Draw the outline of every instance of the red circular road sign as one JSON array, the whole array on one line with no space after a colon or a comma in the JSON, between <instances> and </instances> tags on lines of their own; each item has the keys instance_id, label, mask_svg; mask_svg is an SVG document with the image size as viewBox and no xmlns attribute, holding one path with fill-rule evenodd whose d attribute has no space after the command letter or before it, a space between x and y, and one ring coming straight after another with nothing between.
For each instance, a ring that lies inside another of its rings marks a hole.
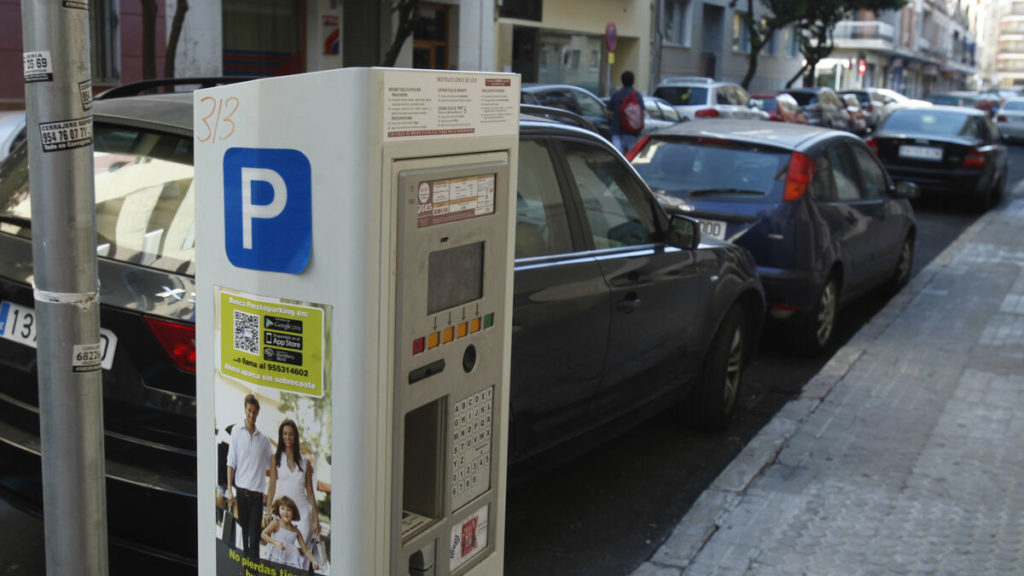
<instances>
[{"instance_id":1,"label":"red circular road sign","mask_svg":"<svg viewBox=\"0 0 1024 576\"><path fill-rule=\"evenodd\" d=\"M605 37L606 48L611 52L614 52L617 46L618 38L616 25L610 21L606 26Z\"/></svg>"}]
</instances>

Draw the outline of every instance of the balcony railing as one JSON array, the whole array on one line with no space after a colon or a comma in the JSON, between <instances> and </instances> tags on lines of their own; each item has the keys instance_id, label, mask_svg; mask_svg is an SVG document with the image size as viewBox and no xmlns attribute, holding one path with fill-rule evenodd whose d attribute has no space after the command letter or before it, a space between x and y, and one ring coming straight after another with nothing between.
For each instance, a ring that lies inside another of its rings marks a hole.
<instances>
[{"instance_id":1,"label":"balcony railing","mask_svg":"<svg viewBox=\"0 0 1024 576\"><path fill-rule=\"evenodd\" d=\"M895 40L895 28L890 24L879 21L841 21L836 26L833 36L834 40L879 40L891 43Z\"/></svg>"}]
</instances>

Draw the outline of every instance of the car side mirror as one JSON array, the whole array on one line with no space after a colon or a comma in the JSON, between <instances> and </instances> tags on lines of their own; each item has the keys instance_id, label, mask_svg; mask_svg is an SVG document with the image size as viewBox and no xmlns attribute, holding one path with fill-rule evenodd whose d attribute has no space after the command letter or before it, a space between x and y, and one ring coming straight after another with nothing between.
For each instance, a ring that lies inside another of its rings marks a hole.
<instances>
[{"instance_id":1,"label":"car side mirror","mask_svg":"<svg viewBox=\"0 0 1024 576\"><path fill-rule=\"evenodd\" d=\"M696 248L700 242L700 227L698 222L694 219L690 217L677 214L671 214L669 224L670 227L668 244L675 247L688 250Z\"/></svg>"},{"instance_id":2,"label":"car side mirror","mask_svg":"<svg viewBox=\"0 0 1024 576\"><path fill-rule=\"evenodd\" d=\"M920 192L919 188L915 183L908 181L900 181L896 183L894 190L894 196L898 198L915 199L920 196Z\"/></svg>"}]
</instances>

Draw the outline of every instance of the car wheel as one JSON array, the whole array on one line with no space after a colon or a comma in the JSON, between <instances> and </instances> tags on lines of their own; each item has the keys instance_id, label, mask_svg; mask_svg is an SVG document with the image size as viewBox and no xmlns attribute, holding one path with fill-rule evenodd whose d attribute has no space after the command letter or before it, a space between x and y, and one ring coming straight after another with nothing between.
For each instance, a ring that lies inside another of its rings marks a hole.
<instances>
[{"instance_id":1,"label":"car wheel","mask_svg":"<svg viewBox=\"0 0 1024 576\"><path fill-rule=\"evenodd\" d=\"M801 351L812 356L817 356L825 351L832 339L838 311L838 299L839 293L836 278L831 276L826 282L822 289L812 312L806 320L803 329Z\"/></svg>"},{"instance_id":2,"label":"car wheel","mask_svg":"<svg viewBox=\"0 0 1024 576\"><path fill-rule=\"evenodd\" d=\"M912 269L914 250L914 236L908 235L905 239L901 247L897 263L890 284L890 288L893 293L897 292L905 286L909 281Z\"/></svg>"},{"instance_id":3,"label":"car wheel","mask_svg":"<svg viewBox=\"0 0 1024 576\"><path fill-rule=\"evenodd\" d=\"M743 372L746 361L746 324L743 311L740 307L734 306L725 317L716 334L704 362L701 377L687 404L689 420L695 427L705 430L714 431L724 429L732 420L739 395Z\"/></svg>"}]
</instances>

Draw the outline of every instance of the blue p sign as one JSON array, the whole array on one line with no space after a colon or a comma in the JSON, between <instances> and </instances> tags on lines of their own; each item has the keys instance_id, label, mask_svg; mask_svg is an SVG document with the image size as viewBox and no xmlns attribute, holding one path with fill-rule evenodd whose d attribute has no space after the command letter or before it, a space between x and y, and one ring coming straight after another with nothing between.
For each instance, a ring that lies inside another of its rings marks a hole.
<instances>
[{"instance_id":1,"label":"blue p sign","mask_svg":"<svg viewBox=\"0 0 1024 576\"><path fill-rule=\"evenodd\" d=\"M236 267L297 274L305 269L310 259L312 240L312 215L311 168L307 157L298 150L284 149L231 148L224 154L223 169L224 173L225 245L229 261Z\"/></svg>"}]
</instances>

